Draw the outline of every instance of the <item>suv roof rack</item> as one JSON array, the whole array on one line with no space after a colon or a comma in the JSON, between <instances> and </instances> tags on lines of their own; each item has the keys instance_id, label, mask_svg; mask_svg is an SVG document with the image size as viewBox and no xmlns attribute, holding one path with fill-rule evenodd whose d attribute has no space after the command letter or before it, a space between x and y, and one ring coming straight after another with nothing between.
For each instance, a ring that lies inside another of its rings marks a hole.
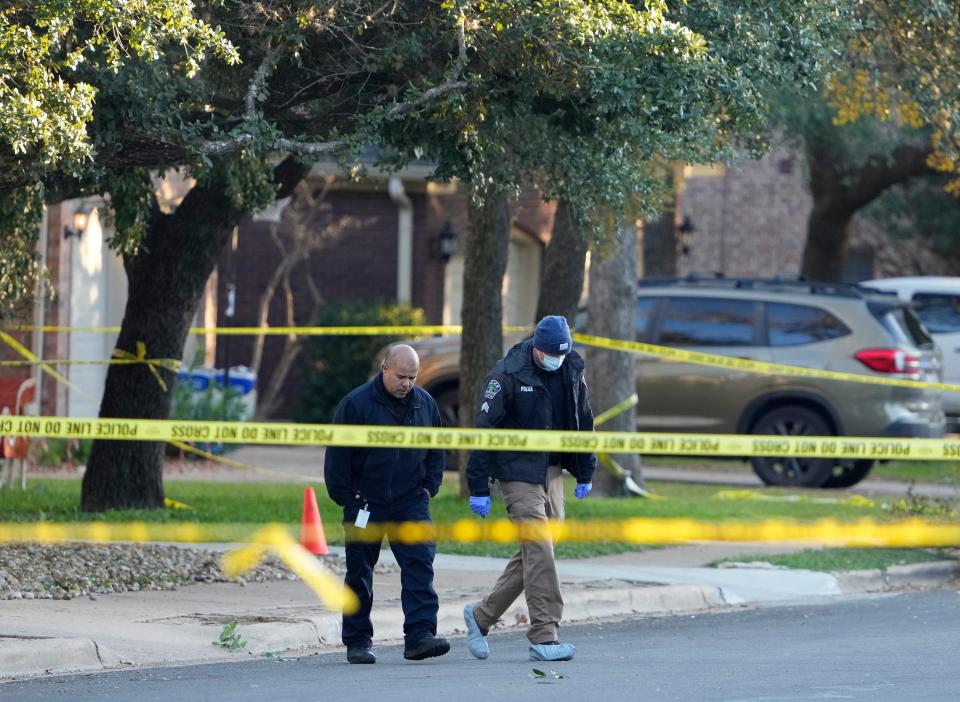
<instances>
[{"instance_id":1,"label":"suv roof rack","mask_svg":"<svg viewBox=\"0 0 960 702\"><path fill-rule=\"evenodd\" d=\"M718 272L705 273L691 273L684 277L638 278L638 286L642 288L667 285L717 287L740 289L792 289L813 294L828 295L841 297L862 298L875 294L874 290L854 284L813 281L807 279L803 276L777 276L768 278L752 277L728 277Z\"/></svg>"}]
</instances>

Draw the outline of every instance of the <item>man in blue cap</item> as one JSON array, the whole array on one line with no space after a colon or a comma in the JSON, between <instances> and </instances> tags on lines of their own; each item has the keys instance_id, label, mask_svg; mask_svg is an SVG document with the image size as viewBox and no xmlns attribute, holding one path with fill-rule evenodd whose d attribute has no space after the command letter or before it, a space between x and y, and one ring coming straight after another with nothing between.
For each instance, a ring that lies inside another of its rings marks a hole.
<instances>
[{"instance_id":1,"label":"man in blue cap","mask_svg":"<svg viewBox=\"0 0 960 702\"><path fill-rule=\"evenodd\" d=\"M572 337L565 317L548 315L539 322L533 337L514 346L485 379L476 417L476 428L593 431L593 416L584 379L584 360L572 349ZM574 658L575 645L559 641L558 635L563 606L552 540L545 528L532 538L521 539L520 546L491 591L485 598L464 608L468 648L475 657L483 660L490 654L486 633L524 591L531 622L527 634L531 661L565 661ZM563 520L562 468L566 468L577 480L575 496L582 500L590 492L597 454L571 454L515 451L474 451L467 466L471 511L484 518L490 511L490 480L498 480L510 521L544 527L548 520Z\"/></svg>"}]
</instances>

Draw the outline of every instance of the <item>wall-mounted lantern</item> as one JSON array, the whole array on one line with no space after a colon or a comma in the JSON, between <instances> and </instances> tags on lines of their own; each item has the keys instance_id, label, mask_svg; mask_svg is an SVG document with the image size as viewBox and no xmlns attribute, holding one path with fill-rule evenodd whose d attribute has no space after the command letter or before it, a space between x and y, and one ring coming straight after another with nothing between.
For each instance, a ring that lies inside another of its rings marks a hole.
<instances>
[{"instance_id":1,"label":"wall-mounted lantern","mask_svg":"<svg viewBox=\"0 0 960 702\"><path fill-rule=\"evenodd\" d=\"M696 230L689 216L684 216L681 223L677 229L677 237L679 241L681 251L683 255L688 255L691 251Z\"/></svg>"},{"instance_id":2,"label":"wall-mounted lantern","mask_svg":"<svg viewBox=\"0 0 960 702\"><path fill-rule=\"evenodd\" d=\"M436 243L437 253L440 259L446 264L457 252L457 243L458 235L452 224L448 221L439 232L436 238Z\"/></svg>"},{"instance_id":3,"label":"wall-mounted lantern","mask_svg":"<svg viewBox=\"0 0 960 702\"><path fill-rule=\"evenodd\" d=\"M64 238L68 239L72 237L81 238L89 223L90 217L94 208L83 202L74 212L69 222L64 227Z\"/></svg>"}]
</instances>

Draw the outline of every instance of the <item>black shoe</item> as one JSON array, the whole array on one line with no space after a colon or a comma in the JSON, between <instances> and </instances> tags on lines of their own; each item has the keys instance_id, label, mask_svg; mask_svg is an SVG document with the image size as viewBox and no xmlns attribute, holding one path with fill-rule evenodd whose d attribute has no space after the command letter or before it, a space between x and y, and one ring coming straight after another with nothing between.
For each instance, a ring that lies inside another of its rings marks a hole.
<instances>
[{"instance_id":1,"label":"black shoe","mask_svg":"<svg viewBox=\"0 0 960 702\"><path fill-rule=\"evenodd\" d=\"M359 646L351 646L347 648L347 659L350 664L374 664L376 661L376 656L369 646L357 645Z\"/></svg>"},{"instance_id":2,"label":"black shoe","mask_svg":"<svg viewBox=\"0 0 960 702\"><path fill-rule=\"evenodd\" d=\"M448 639L428 636L412 644L406 645L404 651L404 658L408 660L420 660L445 655L450 649L450 644Z\"/></svg>"}]
</instances>

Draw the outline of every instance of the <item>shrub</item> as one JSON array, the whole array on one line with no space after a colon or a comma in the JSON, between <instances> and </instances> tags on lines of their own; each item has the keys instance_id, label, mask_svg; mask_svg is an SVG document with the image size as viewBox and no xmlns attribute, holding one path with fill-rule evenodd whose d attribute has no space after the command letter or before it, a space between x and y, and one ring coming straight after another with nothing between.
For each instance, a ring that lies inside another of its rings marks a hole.
<instances>
[{"instance_id":1,"label":"shrub","mask_svg":"<svg viewBox=\"0 0 960 702\"><path fill-rule=\"evenodd\" d=\"M205 391L196 391L189 380L178 380L174 386L171 419L196 420L241 421L246 419L247 409L240 391L233 387L223 388L212 383Z\"/></svg>"},{"instance_id":2,"label":"shrub","mask_svg":"<svg viewBox=\"0 0 960 702\"><path fill-rule=\"evenodd\" d=\"M297 416L300 421L312 423L328 423L332 420L337 404L350 391L367 380L374 371L377 352L385 345L408 337L394 336L337 336L312 336L303 354L302 382ZM331 301L324 309L317 324L321 326L401 326L426 324L422 310L403 303L386 302L382 300Z\"/></svg>"}]
</instances>

